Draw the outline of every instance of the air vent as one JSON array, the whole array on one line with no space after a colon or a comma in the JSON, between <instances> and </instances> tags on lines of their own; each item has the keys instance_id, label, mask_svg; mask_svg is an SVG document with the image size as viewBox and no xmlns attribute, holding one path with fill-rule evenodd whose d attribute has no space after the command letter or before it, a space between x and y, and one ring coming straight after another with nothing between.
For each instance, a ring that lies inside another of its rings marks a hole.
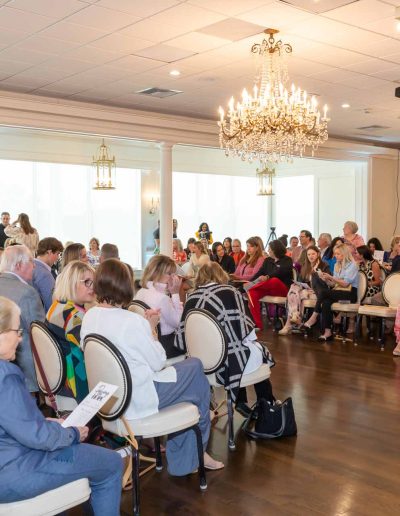
<instances>
[{"instance_id":1,"label":"air vent","mask_svg":"<svg viewBox=\"0 0 400 516\"><path fill-rule=\"evenodd\" d=\"M372 131L385 129L389 129L391 127L387 126L375 125L371 125L369 126L365 126L356 128L357 130L368 131Z\"/></svg>"},{"instance_id":2,"label":"air vent","mask_svg":"<svg viewBox=\"0 0 400 516\"><path fill-rule=\"evenodd\" d=\"M160 88L156 87L152 87L137 91L134 93L150 96L152 97L163 98L176 95L184 92L177 90L173 90Z\"/></svg>"},{"instance_id":3,"label":"air vent","mask_svg":"<svg viewBox=\"0 0 400 516\"><path fill-rule=\"evenodd\" d=\"M319 14L334 10L340 7L357 2L358 0L325 0L321 1L315 0L280 0L281 2L301 9L312 13Z\"/></svg>"}]
</instances>

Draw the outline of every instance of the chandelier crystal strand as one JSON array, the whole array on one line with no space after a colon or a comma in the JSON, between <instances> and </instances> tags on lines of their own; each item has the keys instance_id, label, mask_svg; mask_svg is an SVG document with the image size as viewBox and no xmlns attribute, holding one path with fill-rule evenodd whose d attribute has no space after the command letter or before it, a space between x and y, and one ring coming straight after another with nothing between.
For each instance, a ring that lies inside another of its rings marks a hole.
<instances>
[{"instance_id":1,"label":"chandelier crystal strand","mask_svg":"<svg viewBox=\"0 0 400 516\"><path fill-rule=\"evenodd\" d=\"M291 161L294 156L302 156L310 147L312 157L320 144L328 139L327 124L327 106L325 106L321 117L315 97L309 97L306 92L292 85L289 91L286 87L288 76L285 54L292 53L292 47L288 44L283 44L281 40L275 42L274 35L279 31L267 28L268 40L264 39L261 44L254 44L251 49L252 54L258 54L260 61L260 70L256 78L252 94L243 89L242 101L236 103L232 96L229 102L227 114L220 106L219 136L220 144L227 156L232 155L251 162L256 159L265 167L267 162Z\"/></svg>"}]
</instances>

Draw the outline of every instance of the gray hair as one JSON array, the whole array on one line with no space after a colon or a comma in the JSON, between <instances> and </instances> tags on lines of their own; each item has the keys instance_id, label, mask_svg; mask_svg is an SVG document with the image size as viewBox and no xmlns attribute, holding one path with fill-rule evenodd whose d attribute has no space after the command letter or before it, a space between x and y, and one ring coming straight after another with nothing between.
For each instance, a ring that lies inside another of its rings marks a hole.
<instances>
[{"instance_id":1,"label":"gray hair","mask_svg":"<svg viewBox=\"0 0 400 516\"><path fill-rule=\"evenodd\" d=\"M0 272L14 272L18 264L27 263L33 259L33 255L27 246L23 245L14 245L6 248L3 253L1 259L0 268Z\"/></svg>"},{"instance_id":2,"label":"gray hair","mask_svg":"<svg viewBox=\"0 0 400 516\"><path fill-rule=\"evenodd\" d=\"M330 245L332 241L332 237L331 234L327 233L321 233L319 237L320 238L321 238L325 239L328 243Z\"/></svg>"},{"instance_id":3,"label":"gray hair","mask_svg":"<svg viewBox=\"0 0 400 516\"><path fill-rule=\"evenodd\" d=\"M356 222L352 221L346 221L344 224L344 226L348 226L352 233L352 234L356 234L358 230L358 226Z\"/></svg>"}]
</instances>

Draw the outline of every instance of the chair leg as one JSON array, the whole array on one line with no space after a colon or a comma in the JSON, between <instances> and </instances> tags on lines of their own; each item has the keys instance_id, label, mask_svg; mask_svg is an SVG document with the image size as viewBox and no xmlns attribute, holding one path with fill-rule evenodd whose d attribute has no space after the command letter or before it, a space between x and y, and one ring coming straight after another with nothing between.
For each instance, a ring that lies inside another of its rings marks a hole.
<instances>
[{"instance_id":1,"label":"chair leg","mask_svg":"<svg viewBox=\"0 0 400 516\"><path fill-rule=\"evenodd\" d=\"M227 393L228 419L228 425L229 433L228 442L228 446L230 450L235 450L236 448L235 442L234 439L234 425L233 408L231 396L229 390Z\"/></svg>"},{"instance_id":2,"label":"chair leg","mask_svg":"<svg viewBox=\"0 0 400 516\"><path fill-rule=\"evenodd\" d=\"M347 316L345 312L342 317L342 343L346 344L346 340L347 322Z\"/></svg>"},{"instance_id":3,"label":"chair leg","mask_svg":"<svg viewBox=\"0 0 400 516\"><path fill-rule=\"evenodd\" d=\"M360 334L362 322L362 315L358 314L357 315L356 320L356 324L354 334L353 343L355 346L358 345L358 342L357 342L360 337Z\"/></svg>"},{"instance_id":4,"label":"chair leg","mask_svg":"<svg viewBox=\"0 0 400 516\"><path fill-rule=\"evenodd\" d=\"M204 453L201 432L199 427L200 426L196 425L192 428L195 433L196 437L198 454L199 466L198 470L199 474L200 488L202 490L206 490L207 488L206 476L204 464Z\"/></svg>"},{"instance_id":5,"label":"chair leg","mask_svg":"<svg viewBox=\"0 0 400 516\"><path fill-rule=\"evenodd\" d=\"M163 468L161 450L160 437L155 437L154 439L156 454L156 471L162 471Z\"/></svg>"},{"instance_id":6,"label":"chair leg","mask_svg":"<svg viewBox=\"0 0 400 516\"><path fill-rule=\"evenodd\" d=\"M372 328L372 324L371 317L369 316L367 316L367 324L368 336L370 340L373 340L374 338Z\"/></svg>"},{"instance_id":7,"label":"chair leg","mask_svg":"<svg viewBox=\"0 0 400 516\"><path fill-rule=\"evenodd\" d=\"M384 317L382 317L381 320L380 336L379 337L380 346L381 351L383 351L385 346L385 330L386 326L385 323L386 321Z\"/></svg>"},{"instance_id":8,"label":"chair leg","mask_svg":"<svg viewBox=\"0 0 400 516\"><path fill-rule=\"evenodd\" d=\"M132 493L133 497L133 512L134 516L139 516L140 512L140 495L139 488L140 490L139 479L139 452L136 448L132 446L132 454L133 466L132 475L134 484Z\"/></svg>"}]
</instances>

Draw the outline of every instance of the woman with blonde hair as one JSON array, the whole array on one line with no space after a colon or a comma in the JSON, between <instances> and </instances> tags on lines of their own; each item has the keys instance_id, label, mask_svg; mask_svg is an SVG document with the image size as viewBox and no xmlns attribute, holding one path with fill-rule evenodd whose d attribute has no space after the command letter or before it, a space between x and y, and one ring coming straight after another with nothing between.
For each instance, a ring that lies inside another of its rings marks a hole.
<instances>
[{"instance_id":1,"label":"woman with blonde hair","mask_svg":"<svg viewBox=\"0 0 400 516\"><path fill-rule=\"evenodd\" d=\"M182 282L181 278L176 274L176 264L170 257L163 255L156 255L151 258L144 271L141 283L142 287L136 294L135 299L144 302L152 309L159 311L160 319L160 330L159 340L166 352L167 358L171 358L182 354L174 345L175 332L179 325L181 319L183 308L180 297Z\"/></svg>"},{"instance_id":2,"label":"woman with blonde hair","mask_svg":"<svg viewBox=\"0 0 400 516\"><path fill-rule=\"evenodd\" d=\"M53 302L46 315L46 323L49 329L55 336L62 347L66 360L67 377L65 386L61 394L75 398L79 403L88 393L88 387L83 355L80 349L80 334L83 317L86 312L84 304L93 302L95 298L93 289L94 275L94 269L87 263L75 260L69 263L57 278L53 298Z\"/></svg>"},{"instance_id":3,"label":"woman with blonde hair","mask_svg":"<svg viewBox=\"0 0 400 516\"><path fill-rule=\"evenodd\" d=\"M192 275L195 276L201 266L210 262L210 257L201 241L197 241L193 244L194 246L194 251L191 255L190 262L189 261L192 271Z\"/></svg>"},{"instance_id":4,"label":"woman with blonde hair","mask_svg":"<svg viewBox=\"0 0 400 516\"><path fill-rule=\"evenodd\" d=\"M359 277L358 272L358 267L352 256L348 245L344 244L335 246L334 255L336 259L333 276L327 273L323 272L318 273L319 278L326 284L326 288L322 288L318 291L316 305L313 313L304 326L307 329L311 328L317 322L319 314L321 317L321 327L324 333L317 339L325 342L333 340L332 329L333 315L331 309L331 305L335 302L343 300L349 301L354 304L357 300L357 293Z\"/></svg>"},{"instance_id":5,"label":"woman with blonde hair","mask_svg":"<svg viewBox=\"0 0 400 516\"><path fill-rule=\"evenodd\" d=\"M259 270L263 263L265 258L263 252L262 241L260 237L250 237L246 242L247 247L246 252L244 256L241 260L234 273L234 277L241 280L245 280L249 281Z\"/></svg>"},{"instance_id":6,"label":"woman with blonde hair","mask_svg":"<svg viewBox=\"0 0 400 516\"><path fill-rule=\"evenodd\" d=\"M31 251L34 257L36 252L39 241L39 236L37 230L31 226L28 215L24 213L20 213L16 221L11 224L4 229L4 232L8 237L13 239L15 243L20 244L26 245Z\"/></svg>"},{"instance_id":7,"label":"woman with blonde hair","mask_svg":"<svg viewBox=\"0 0 400 516\"><path fill-rule=\"evenodd\" d=\"M195 280L195 290L189 294L185 304L175 343L182 351L186 350L184 323L188 311L195 308L202 308L214 315L225 331L228 341L228 351L226 359L222 366L216 371L217 381L229 391L238 411L246 416L250 411L246 404L246 389L240 389L240 379L243 374L249 374L255 371L265 362L272 368L274 362L267 348L257 342L254 323L246 310L242 295L236 288L228 284L229 276L215 261L202 266L199 270ZM255 385L257 398L264 398L272 403L274 399L270 382L267 380Z\"/></svg>"}]
</instances>

